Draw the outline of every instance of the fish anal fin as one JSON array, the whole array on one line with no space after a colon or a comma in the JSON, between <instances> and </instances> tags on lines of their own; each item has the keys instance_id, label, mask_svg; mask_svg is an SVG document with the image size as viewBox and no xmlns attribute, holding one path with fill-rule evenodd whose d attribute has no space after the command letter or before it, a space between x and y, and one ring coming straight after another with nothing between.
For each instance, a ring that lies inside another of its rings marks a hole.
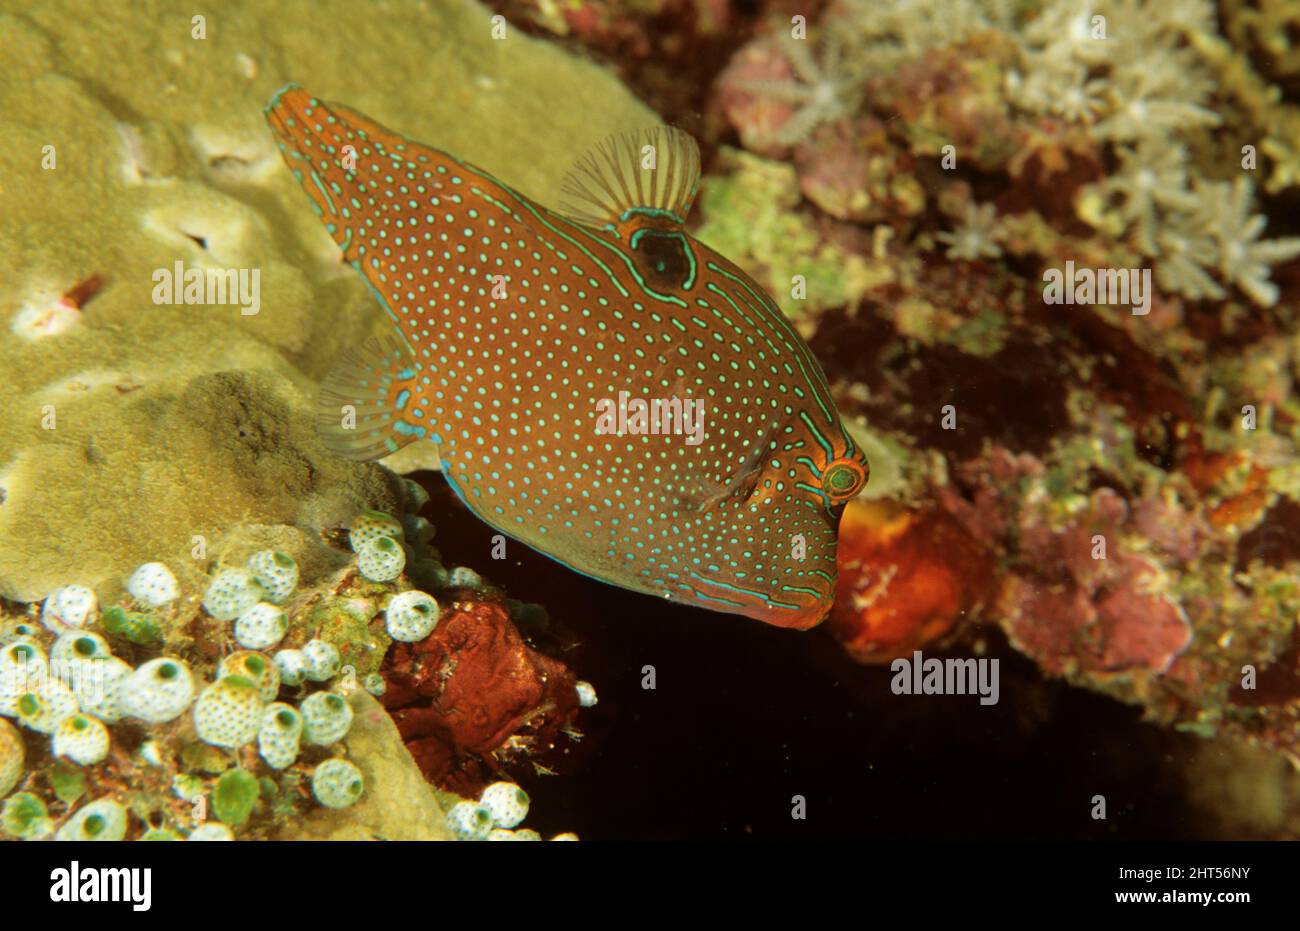
<instances>
[{"instance_id":1,"label":"fish anal fin","mask_svg":"<svg viewBox=\"0 0 1300 931\"><path fill-rule=\"evenodd\" d=\"M391 454L413 441L430 436L428 425L409 417L420 368L404 341L394 334L384 337L372 337L339 358L319 389L316 411L317 431L326 447L342 457L359 461L378 459Z\"/></svg>"},{"instance_id":2,"label":"fish anal fin","mask_svg":"<svg viewBox=\"0 0 1300 931\"><path fill-rule=\"evenodd\" d=\"M579 223L598 228L615 227L627 223L630 215L664 218L677 224L684 224L697 192L700 173L699 147L689 134L674 127L662 125L609 136L577 160L562 184L559 211Z\"/></svg>"}]
</instances>

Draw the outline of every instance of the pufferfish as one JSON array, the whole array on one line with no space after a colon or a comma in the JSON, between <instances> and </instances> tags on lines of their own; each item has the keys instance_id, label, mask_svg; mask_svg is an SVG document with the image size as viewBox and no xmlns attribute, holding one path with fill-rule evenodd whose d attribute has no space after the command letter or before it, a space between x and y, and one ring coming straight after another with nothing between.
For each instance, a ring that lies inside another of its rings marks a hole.
<instances>
[{"instance_id":1,"label":"pufferfish","mask_svg":"<svg viewBox=\"0 0 1300 931\"><path fill-rule=\"evenodd\" d=\"M355 460L380 458L419 438L437 442L445 478L464 503L488 525L587 576L628 589L790 628L811 628L827 615L835 589L837 532L843 506L863 488L870 472L866 457L843 426L817 360L770 297L746 272L689 234L684 227L699 181L699 152L692 137L667 125L610 138L578 161L564 184L559 211L550 209L449 153L410 140L347 108L320 101L293 84L276 93L265 113L284 157L346 261L364 276L395 329L345 354L321 386L318 430L329 449ZM703 429L690 437L672 417L680 409L695 411ZM646 422L651 401L660 419Z\"/></svg>"}]
</instances>

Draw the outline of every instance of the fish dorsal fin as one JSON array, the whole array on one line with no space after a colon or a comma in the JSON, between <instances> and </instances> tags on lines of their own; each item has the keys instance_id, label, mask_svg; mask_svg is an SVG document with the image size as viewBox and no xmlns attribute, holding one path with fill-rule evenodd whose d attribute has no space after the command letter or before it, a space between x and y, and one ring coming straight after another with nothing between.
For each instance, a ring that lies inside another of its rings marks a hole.
<instances>
[{"instance_id":1,"label":"fish dorsal fin","mask_svg":"<svg viewBox=\"0 0 1300 931\"><path fill-rule=\"evenodd\" d=\"M408 417L413 408L410 403L420 368L403 339L394 334L383 337L372 337L342 355L322 383L318 394L316 413L317 430L326 447L340 456L357 461L368 461L389 455L411 442L428 436L428 426Z\"/></svg>"},{"instance_id":2,"label":"fish dorsal fin","mask_svg":"<svg viewBox=\"0 0 1300 931\"><path fill-rule=\"evenodd\" d=\"M662 125L613 135L598 144L579 158L567 175L561 189L560 211L575 221L600 229L626 222L630 212L639 212L669 218L679 224L684 224L698 188L700 165L698 146L690 134L671 126Z\"/></svg>"}]
</instances>

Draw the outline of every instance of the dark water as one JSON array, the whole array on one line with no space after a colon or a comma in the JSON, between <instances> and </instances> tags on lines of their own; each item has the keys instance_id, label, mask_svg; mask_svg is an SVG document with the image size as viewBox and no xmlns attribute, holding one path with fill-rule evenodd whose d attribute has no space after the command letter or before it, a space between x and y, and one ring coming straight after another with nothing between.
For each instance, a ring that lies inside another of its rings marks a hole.
<instances>
[{"instance_id":1,"label":"dark water","mask_svg":"<svg viewBox=\"0 0 1300 931\"><path fill-rule=\"evenodd\" d=\"M435 472L415 475L433 496L423 513L438 528L436 542L448 564L468 564L522 600L539 602L581 642L562 659L598 689L599 705L582 713L577 724L587 737L562 758L543 761L560 775L540 776L521 766L511 772L534 798L528 824L545 834L573 829L585 839L806 839L907 838L1190 839L1214 834L1203 814L1184 799L1181 773L1197 739L1140 723L1138 710L1092 693L1044 680L993 631L989 654L1001 657L1001 701L983 708L973 696L893 696L888 667L866 668L847 660L826 633L781 631L748 619L677 606L589 580L512 541L505 562L489 558L491 530L469 514ZM1106 795L1108 820L1090 819L1091 798ZM794 795L806 797L806 820L790 817ZM657 689L641 689L644 665L655 666Z\"/></svg>"}]
</instances>

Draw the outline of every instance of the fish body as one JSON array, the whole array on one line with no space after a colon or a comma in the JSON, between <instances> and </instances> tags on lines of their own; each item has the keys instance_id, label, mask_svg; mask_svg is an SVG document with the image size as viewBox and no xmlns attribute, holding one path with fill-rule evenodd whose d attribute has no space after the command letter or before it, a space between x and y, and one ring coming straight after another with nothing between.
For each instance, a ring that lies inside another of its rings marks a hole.
<instances>
[{"instance_id":1,"label":"fish body","mask_svg":"<svg viewBox=\"0 0 1300 931\"><path fill-rule=\"evenodd\" d=\"M344 107L323 103L292 84L274 97L266 113L286 161L348 262L365 277L394 324L393 335L349 352L322 385L318 426L328 446L353 459L381 458L418 437L438 442L445 478L483 521L588 576L634 590L792 628L807 628L822 621L832 601L839 512L868 480L867 459L842 426L817 360L764 290L740 268L689 235L683 226L698 180L698 155L691 137L665 126L609 142L579 161L566 186L564 210L551 210L448 153L409 140Z\"/></svg>"}]
</instances>

